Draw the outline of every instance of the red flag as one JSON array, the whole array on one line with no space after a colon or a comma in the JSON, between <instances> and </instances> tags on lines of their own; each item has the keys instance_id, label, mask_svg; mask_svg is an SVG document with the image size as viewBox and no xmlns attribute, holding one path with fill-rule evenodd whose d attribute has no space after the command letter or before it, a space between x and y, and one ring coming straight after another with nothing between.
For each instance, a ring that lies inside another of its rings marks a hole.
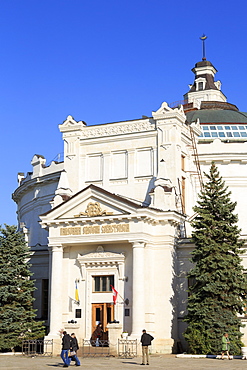
<instances>
[{"instance_id":1,"label":"red flag","mask_svg":"<svg viewBox=\"0 0 247 370\"><path fill-rule=\"evenodd\" d=\"M113 301L115 305L116 303L118 293L115 288L111 285L113 296Z\"/></svg>"}]
</instances>

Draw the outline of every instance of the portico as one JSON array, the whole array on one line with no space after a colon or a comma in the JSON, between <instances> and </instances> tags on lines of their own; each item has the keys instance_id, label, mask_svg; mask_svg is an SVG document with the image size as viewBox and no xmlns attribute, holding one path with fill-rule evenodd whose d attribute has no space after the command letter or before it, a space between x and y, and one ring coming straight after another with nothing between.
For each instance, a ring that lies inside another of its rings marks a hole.
<instances>
[{"instance_id":1,"label":"portico","mask_svg":"<svg viewBox=\"0 0 247 370\"><path fill-rule=\"evenodd\" d=\"M172 251L167 245L173 246L177 228L181 215L175 212L162 212L156 209L145 209L136 203L127 201L123 198L114 196L95 186L90 186L42 216L42 227L49 229L49 243L52 265L50 278L51 282L50 299L50 331L48 338L59 339L59 332L63 329L69 330L73 329L80 338L90 339L93 329L99 321L103 323L103 328L107 335L107 324L115 318L122 326L123 330L127 331L132 338L139 338L144 327L156 336L157 346L163 343L164 332L167 332L167 340L169 340L172 328L172 317L166 314L167 329L161 325L159 320L163 315L164 306L171 306L171 298L174 293L170 288L172 284L172 276L167 267L171 265ZM152 266L164 273L166 283L157 280ZM117 303L113 306L113 297L110 285L114 286L118 293ZM77 283L79 298L79 303L75 299L75 280ZM171 350L172 343L168 342L167 353ZM157 338L159 331L162 338Z\"/></svg>"}]
</instances>

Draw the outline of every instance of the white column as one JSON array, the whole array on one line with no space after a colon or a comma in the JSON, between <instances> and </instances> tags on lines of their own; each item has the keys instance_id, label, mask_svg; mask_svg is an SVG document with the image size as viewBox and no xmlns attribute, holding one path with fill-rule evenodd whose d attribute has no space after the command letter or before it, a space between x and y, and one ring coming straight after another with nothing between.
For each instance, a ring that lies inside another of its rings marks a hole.
<instances>
[{"instance_id":1,"label":"white column","mask_svg":"<svg viewBox=\"0 0 247 370\"><path fill-rule=\"evenodd\" d=\"M64 297L63 290L63 280L62 282L63 274L63 270L62 266L63 260L63 246L50 246L51 250L51 258L52 262L51 271L51 277L50 308L50 331L49 336L57 336L59 331L62 327L62 301Z\"/></svg>"},{"instance_id":2,"label":"white column","mask_svg":"<svg viewBox=\"0 0 247 370\"><path fill-rule=\"evenodd\" d=\"M132 308L132 335L139 337L142 333L142 331L145 326L145 295L144 268L145 270L144 262L145 264L144 255L144 248L145 244L142 242L134 242L132 246L133 254L133 285Z\"/></svg>"}]
</instances>

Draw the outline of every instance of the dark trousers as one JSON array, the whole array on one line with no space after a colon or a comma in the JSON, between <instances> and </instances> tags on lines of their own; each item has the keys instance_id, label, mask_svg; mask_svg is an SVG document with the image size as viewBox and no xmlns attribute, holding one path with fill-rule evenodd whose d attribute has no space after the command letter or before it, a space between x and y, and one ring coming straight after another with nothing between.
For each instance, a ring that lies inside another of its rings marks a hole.
<instances>
[{"instance_id":1,"label":"dark trousers","mask_svg":"<svg viewBox=\"0 0 247 370\"><path fill-rule=\"evenodd\" d=\"M74 355L71 357L69 357L69 365L71 361L75 361L77 366L81 365L80 364L80 362L77 356L78 355Z\"/></svg>"}]
</instances>

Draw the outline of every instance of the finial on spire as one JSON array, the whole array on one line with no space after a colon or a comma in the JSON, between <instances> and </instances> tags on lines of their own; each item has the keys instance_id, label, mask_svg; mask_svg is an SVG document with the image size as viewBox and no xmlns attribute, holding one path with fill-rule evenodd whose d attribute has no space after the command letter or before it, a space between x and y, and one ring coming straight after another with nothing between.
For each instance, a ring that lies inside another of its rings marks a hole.
<instances>
[{"instance_id":1,"label":"finial on spire","mask_svg":"<svg viewBox=\"0 0 247 370\"><path fill-rule=\"evenodd\" d=\"M202 47L203 55L202 60L205 61L206 60L205 51L205 41L207 38L207 37L204 33L200 38L202 41Z\"/></svg>"}]
</instances>

